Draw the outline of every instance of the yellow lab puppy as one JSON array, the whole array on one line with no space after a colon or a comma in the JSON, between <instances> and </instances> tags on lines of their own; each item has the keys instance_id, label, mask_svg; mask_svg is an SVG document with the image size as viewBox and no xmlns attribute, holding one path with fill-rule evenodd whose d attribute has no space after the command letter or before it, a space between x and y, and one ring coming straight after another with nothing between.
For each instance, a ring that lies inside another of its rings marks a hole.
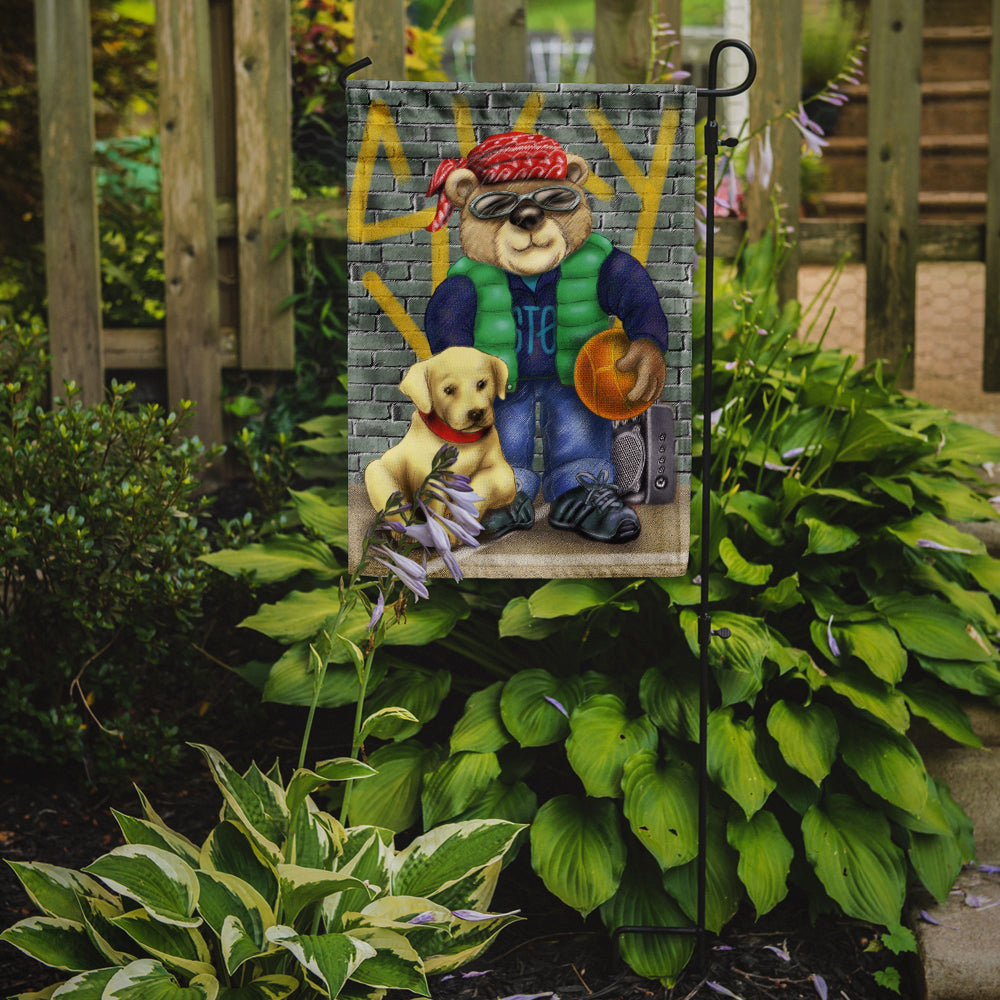
<instances>
[{"instance_id":1,"label":"yellow lab puppy","mask_svg":"<svg viewBox=\"0 0 1000 1000\"><path fill-rule=\"evenodd\" d=\"M484 499L476 505L481 517L486 511L509 504L516 495L514 472L503 455L493 420L493 398L506 396L507 366L502 360L471 347L452 347L410 367L400 383L399 389L416 404L410 427L400 442L366 467L364 477L369 498L375 511L382 511L393 492L400 491L409 502L431 469L433 458L444 444L451 443L458 449L458 457L451 470L469 477L472 489Z\"/></svg>"}]
</instances>

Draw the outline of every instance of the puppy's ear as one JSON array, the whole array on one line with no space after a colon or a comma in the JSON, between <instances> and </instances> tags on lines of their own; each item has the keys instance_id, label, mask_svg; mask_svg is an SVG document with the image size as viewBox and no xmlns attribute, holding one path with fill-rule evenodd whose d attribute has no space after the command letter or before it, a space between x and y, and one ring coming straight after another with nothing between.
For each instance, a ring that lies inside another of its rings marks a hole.
<instances>
[{"instance_id":1,"label":"puppy's ear","mask_svg":"<svg viewBox=\"0 0 1000 1000\"><path fill-rule=\"evenodd\" d=\"M432 411L432 404L428 380L427 361L416 363L410 367L399 384L399 388L416 406L419 411L426 413Z\"/></svg>"},{"instance_id":2,"label":"puppy's ear","mask_svg":"<svg viewBox=\"0 0 1000 1000\"><path fill-rule=\"evenodd\" d=\"M490 360L490 364L494 382L494 387L496 395L501 399L506 399L506 394L508 371L508 366L502 359L496 356L491 356Z\"/></svg>"}]
</instances>

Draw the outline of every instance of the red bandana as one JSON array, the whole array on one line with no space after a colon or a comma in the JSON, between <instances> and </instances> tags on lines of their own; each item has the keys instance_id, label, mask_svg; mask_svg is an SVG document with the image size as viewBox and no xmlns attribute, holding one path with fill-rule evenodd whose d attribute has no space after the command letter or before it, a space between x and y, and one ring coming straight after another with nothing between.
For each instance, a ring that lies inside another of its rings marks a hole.
<instances>
[{"instance_id":1,"label":"red bandana","mask_svg":"<svg viewBox=\"0 0 1000 1000\"><path fill-rule=\"evenodd\" d=\"M426 426L438 437L449 442L464 443L479 441L492 430L492 426L477 431L469 432L458 431L452 428L433 411L426 413L418 411Z\"/></svg>"},{"instance_id":2,"label":"red bandana","mask_svg":"<svg viewBox=\"0 0 1000 1000\"><path fill-rule=\"evenodd\" d=\"M453 208L444 190L445 181L452 170L466 168L472 171L482 184L495 184L513 180L544 179L565 179L567 170L566 153L558 142L541 134L509 132L490 136L473 149L461 160L446 159L439 166L432 177L426 196L438 195L437 211L431 224L426 227L428 231L435 232L445 224Z\"/></svg>"}]
</instances>

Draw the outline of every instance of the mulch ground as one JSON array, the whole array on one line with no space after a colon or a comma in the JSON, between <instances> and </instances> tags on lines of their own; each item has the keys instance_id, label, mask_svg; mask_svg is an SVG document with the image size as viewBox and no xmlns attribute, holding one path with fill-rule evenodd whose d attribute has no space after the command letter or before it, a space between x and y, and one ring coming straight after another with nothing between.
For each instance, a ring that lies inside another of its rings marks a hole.
<instances>
[{"instance_id":1,"label":"mulch ground","mask_svg":"<svg viewBox=\"0 0 1000 1000\"><path fill-rule=\"evenodd\" d=\"M493 908L502 911L519 908L526 919L502 932L490 950L469 967L448 978L431 977L434 1000L497 1000L508 997L573 1000L686 1000L732 996L753 1000L829 997L833 1000L886 1000L893 995L875 984L873 974L891 963L903 972L902 997L919 994L904 964L883 952L866 950L873 940L872 928L844 919L823 919L813 928L801 901L788 901L758 924L742 912L720 937L705 939L705 968L689 967L672 990L634 975L616 956L595 915L585 922L545 892L523 854L502 876ZM0 779L0 859L33 860L79 869L123 841L110 807L138 816L140 810L134 794L124 791L109 797L72 781L72 777L8 775ZM196 840L205 836L218 815L219 796L198 754L191 767L148 794L165 822ZM0 995L40 989L62 978L8 945L0 943ZM0 865L0 928L32 914L32 907L10 869ZM220 745L238 763L239 747Z\"/></svg>"}]
</instances>

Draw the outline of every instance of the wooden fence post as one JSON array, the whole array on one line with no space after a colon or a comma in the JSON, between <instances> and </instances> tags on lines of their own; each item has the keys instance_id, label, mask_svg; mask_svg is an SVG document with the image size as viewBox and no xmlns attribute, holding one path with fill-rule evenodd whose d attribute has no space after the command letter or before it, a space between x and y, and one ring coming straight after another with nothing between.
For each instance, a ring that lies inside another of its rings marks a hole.
<instances>
[{"instance_id":1,"label":"wooden fence post","mask_svg":"<svg viewBox=\"0 0 1000 1000\"><path fill-rule=\"evenodd\" d=\"M527 79L527 39L524 0L474 0L474 33L475 49L474 74L477 82L517 82Z\"/></svg>"},{"instance_id":2,"label":"wooden fence post","mask_svg":"<svg viewBox=\"0 0 1000 1000\"><path fill-rule=\"evenodd\" d=\"M218 263L209 14L207 0L158 0L156 26L159 81L162 195L164 222L164 265L166 281L166 349L168 398L171 405L185 398L198 403L191 430L204 441L217 444L223 439L220 380Z\"/></svg>"},{"instance_id":3,"label":"wooden fence post","mask_svg":"<svg viewBox=\"0 0 1000 1000\"><path fill-rule=\"evenodd\" d=\"M63 395L63 381L75 381L81 390L80 399L87 406L101 401L104 391L97 200L94 161L93 85L89 0L35 0L42 167L44 182L44 220L48 307L49 345L52 358L51 382L53 395Z\"/></svg>"},{"instance_id":4,"label":"wooden fence post","mask_svg":"<svg viewBox=\"0 0 1000 1000\"><path fill-rule=\"evenodd\" d=\"M801 98L801 64L802 8L800 0L759 0L751 5L751 39L759 69L755 84L749 91L750 133L754 132L770 120L797 106ZM798 270L801 256L799 244L800 168L802 137L796 126L786 118L779 118L771 127L774 167L767 189L763 188L757 178L747 194L748 236L753 241L763 236L774 219L773 200L778 201L780 225L793 229L793 242L777 280L780 301L795 299L798 293Z\"/></svg>"},{"instance_id":5,"label":"wooden fence post","mask_svg":"<svg viewBox=\"0 0 1000 1000\"><path fill-rule=\"evenodd\" d=\"M985 248L986 271L985 316L983 366L983 390L991 392L1000 391L1000 0L993 0L992 12L991 73L990 93L986 231Z\"/></svg>"},{"instance_id":6,"label":"wooden fence post","mask_svg":"<svg viewBox=\"0 0 1000 1000\"><path fill-rule=\"evenodd\" d=\"M292 167L291 138L290 8L287 0L238 0L233 9L234 62L236 87L237 213L240 300L239 323L240 364L245 369L294 369L294 316L290 308L281 306L294 291L289 215ZM275 256L275 249L284 241L286 247Z\"/></svg>"},{"instance_id":7,"label":"wooden fence post","mask_svg":"<svg viewBox=\"0 0 1000 1000\"><path fill-rule=\"evenodd\" d=\"M649 69L651 46L650 18L655 0L595 0L594 60L597 83L646 83Z\"/></svg>"},{"instance_id":8,"label":"wooden fence post","mask_svg":"<svg viewBox=\"0 0 1000 1000\"><path fill-rule=\"evenodd\" d=\"M360 59L367 56L372 59L372 65L352 75L358 79L406 80L405 56L406 0L355 0L355 58Z\"/></svg>"},{"instance_id":9,"label":"wooden fence post","mask_svg":"<svg viewBox=\"0 0 1000 1000\"><path fill-rule=\"evenodd\" d=\"M923 28L923 0L871 0L870 19L868 152L867 157L866 266L867 270L865 360L884 359L900 371L899 387L913 387L916 308L916 268L918 247L922 32Z\"/></svg>"}]
</instances>

